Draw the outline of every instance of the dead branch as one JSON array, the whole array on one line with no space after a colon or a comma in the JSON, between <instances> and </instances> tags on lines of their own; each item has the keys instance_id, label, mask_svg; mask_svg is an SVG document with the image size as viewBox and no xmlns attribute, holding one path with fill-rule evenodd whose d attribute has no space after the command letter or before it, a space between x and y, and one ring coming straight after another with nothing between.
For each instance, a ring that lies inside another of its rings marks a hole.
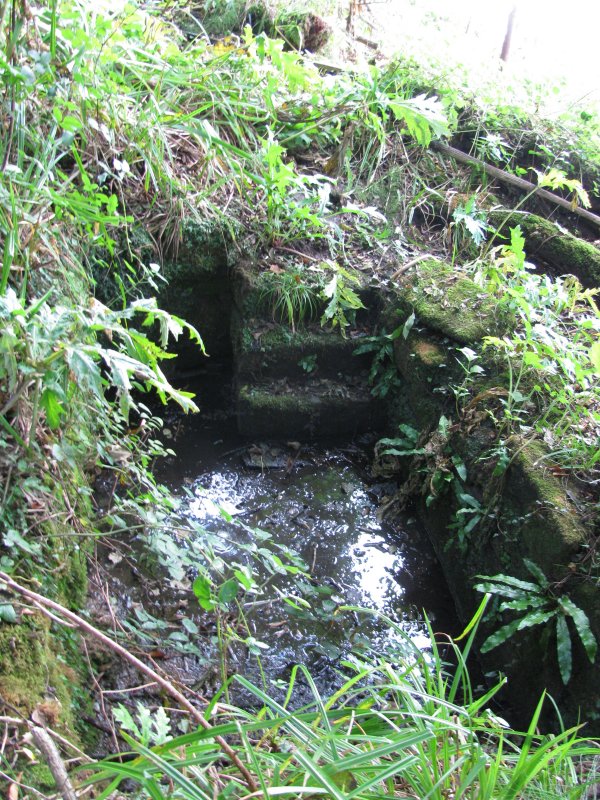
<instances>
[{"instance_id":1,"label":"dead branch","mask_svg":"<svg viewBox=\"0 0 600 800\"><path fill-rule=\"evenodd\" d=\"M566 210L577 215L600 228L600 216L577 206L573 207L571 202L524 179L506 172L466 153L439 141L431 142L431 147L441 153L453 158L457 161L472 166L476 166L483 170L487 175L544 199Z\"/></svg>"},{"instance_id":2,"label":"dead branch","mask_svg":"<svg viewBox=\"0 0 600 800\"><path fill-rule=\"evenodd\" d=\"M30 730L33 739L38 749L43 755L46 762L53 776L59 791L64 800L77 800L77 796L70 781L65 765L56 746L49 734L44 728L37 726L32 726Z\"/></svg>"},{"instance_id":3,"label":"dead branch","mask_svg":"<svg viewBox=\"0 0 600 800\"><path fill-rule=\"evenodd\" d=\"M206 730L212 730L213 726L202 715L173 684L133 655L124 647L83 619L73 612L56 602L20 585L6 573L0 571L0 579L10 590L28 599L35 604L45 613L50 608L61 617L72 623L81 630L91 635L132 665L155 682L181 706L186 709L197 723ZM229 744L221 736L215 735L214 739L222 751L240 773L251 793L257 791L257 786L249 771Z\"/></svg>"}]
</instances>

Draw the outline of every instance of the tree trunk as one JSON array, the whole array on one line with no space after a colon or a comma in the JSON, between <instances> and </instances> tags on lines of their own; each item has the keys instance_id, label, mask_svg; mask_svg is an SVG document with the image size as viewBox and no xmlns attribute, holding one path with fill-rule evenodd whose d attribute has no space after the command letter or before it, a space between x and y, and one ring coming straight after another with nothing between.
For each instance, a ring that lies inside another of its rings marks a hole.
<instances>
[{"instance_id":1,"label":"tree trunk","mask_svg":"<svg viewBox=\"0 0 600 800\"><path fill-rule=\"evenodd\" d=\"M504 39L501 52L500 59L505 62L507 62L509 55L512 37L514 21L517 9L516 4L512 9L509 15Z\"/></svg>"}]
</instances>

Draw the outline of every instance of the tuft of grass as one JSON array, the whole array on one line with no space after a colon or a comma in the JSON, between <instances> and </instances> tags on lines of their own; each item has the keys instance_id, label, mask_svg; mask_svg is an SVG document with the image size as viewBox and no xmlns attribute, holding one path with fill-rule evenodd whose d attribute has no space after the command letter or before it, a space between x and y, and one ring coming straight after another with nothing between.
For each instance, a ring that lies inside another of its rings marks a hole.
<instances>
[{"instance_id":1,"label":"tuft of grass","mask_svg":"<svg viewBox=\"0 0 600 800\"><path fill-rule=\"evenodd\" d=\"M127 777L153 798L175 796L197 800L245 796L245 790L230 769L223 766L213 736L226 736L252 773L263 797L329 796L338 799L404 797L422 800L445 800L449 797L513 800L523 797L584 798L587 784L582 765L600 757L598 745L579 738L576 728L553 735L539 735L537 725L545 698L541 698L527 731L514 731L491 711L489 703L504 681L478 696L471 683L466 663L485 605L485 599L464 635L466 643L461 650L455 642L448 644L456 665L450 671L431 630L431 652L421 652L390 619L398 639L397 652L350 659L343 663L339 689L323 698L307 666L294 667L285 700L280 703L239 675L235 679L256 701L256 708L250 711L219 703L212 704L213 731L194 731L151 748L125 735L132 750L126 762L109 759L96 766L88 784L105 783L98 800L106 799ZM313 702L292 711L295 682L301 678L311 687Z\"/></svg>"}]
</instances>

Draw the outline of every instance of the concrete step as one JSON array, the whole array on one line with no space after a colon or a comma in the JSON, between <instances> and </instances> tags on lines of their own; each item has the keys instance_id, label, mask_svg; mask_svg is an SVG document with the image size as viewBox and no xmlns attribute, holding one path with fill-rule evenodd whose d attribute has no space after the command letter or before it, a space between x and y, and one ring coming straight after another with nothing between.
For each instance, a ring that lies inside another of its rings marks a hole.
<instances>
[{"instance_id":1,"label":"concrete step","mask_svg":"<svg viewBox=\"0 0 600 800\"><path fill-rule=\"evenodd\" d=\"M287 326L266 321L253 319L242 324L237 320L233 326L233 345L236 374L241 382L261 380L269 378L328 378L335 379L340 375L357 375L368 372L372 357L368 355L355 356L354 352L364 338L355 331L345 339L338 332L322 328L317 324L305 326L293 331Z\"/></svg>"},{"instance_id":2,"label":"concrete step","mask_svg":"<svg viewBox=\"0 0 600 800\"><path fill-rule=\"evenodd\" d=\"M252 438L291 439L309 440L319 437L350 437L369 430L376 430L382 427L385 417L384 405L372 396L369 388L362 376L346 375L338 379L316 378L293 379L285 378L239 383L236 391L238 427L241 434Z\"/></svg>"}]
</instances>

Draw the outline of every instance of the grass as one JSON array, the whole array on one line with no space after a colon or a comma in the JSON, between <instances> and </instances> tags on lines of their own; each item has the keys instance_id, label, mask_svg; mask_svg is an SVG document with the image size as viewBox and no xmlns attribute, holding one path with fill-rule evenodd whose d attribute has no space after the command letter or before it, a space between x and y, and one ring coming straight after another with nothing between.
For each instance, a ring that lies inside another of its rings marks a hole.
<instances>
[{"instance_id":1,"label":"grass","mask_svg":"<svg viewBox=\"0 0 600 800\"><path fill-rule=\"evenodd\" d=\"M565 730L554 736L539 735L536 728L545 698L541 698L527 731L514 731L490 709L490 702L504 681L478 697L471 683L466 664L486 600L464 635L468 638L462 649L452 642L440 647L431 631L432 652L422 652L389 620L398 638L397 652L348 659L342 666L339 689L323 698L307 667L299 666L293 669L285 701L279 702L241 676L234 678L252 697L256 706L251 712L214 700L208 710L216 727L209 733L194 731L151 747L127 737L132 752L123 763L111 758L98 765L88 782L105 786L98 795L99 800L109 796L126 777L155 799L173 796L203 800L216 797L247 797L246 789L222 763L213 736L226 736L251 772L259 789L256 796L328 796L336 799L402 797L423 800L445 800L449 797L506 800L521 798L583 798L593 774L586 771L600 758L599 746L581 738L577 729ZM314 698L309 705L293 710L294 685L299 679L309 684ZM452 657L453 669L445 663L443 652Z\"/></svg>"}]
</instances>

